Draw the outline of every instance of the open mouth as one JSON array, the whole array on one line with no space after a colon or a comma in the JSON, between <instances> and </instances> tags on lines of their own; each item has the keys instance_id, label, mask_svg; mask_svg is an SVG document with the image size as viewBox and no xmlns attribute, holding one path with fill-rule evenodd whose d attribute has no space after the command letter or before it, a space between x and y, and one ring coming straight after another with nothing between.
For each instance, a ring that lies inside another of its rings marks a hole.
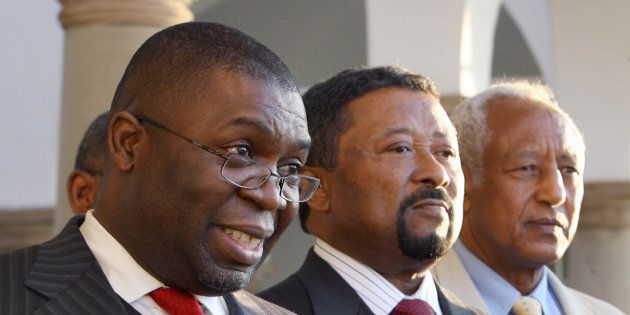
<instances>
[{"instance_id":1,"label":"open mouth","mask_svg":"<svg viewBox=\"0 0 630 315\"><path fill-rule=\"evenodd\" d=\"M262 243L262 239L253 236L244 232L231 229L227 228L223 228L223 231L233 240L241 246L246 249L250 250L254 250L258 248Z\"/></svg>"}]
</instances>

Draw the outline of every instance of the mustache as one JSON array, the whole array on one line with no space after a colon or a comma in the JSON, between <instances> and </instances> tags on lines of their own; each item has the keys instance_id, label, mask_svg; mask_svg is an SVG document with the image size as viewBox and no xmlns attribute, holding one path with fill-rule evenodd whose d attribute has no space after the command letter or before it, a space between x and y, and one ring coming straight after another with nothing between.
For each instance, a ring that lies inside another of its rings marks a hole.
<instances>
[{"instance_id":1,"label":"mustache","mask_svg":"<svg viewBox=\"0 0 630 315\"><path fill-rule=\"evenodd\" d=\"M450 218L452 216L453 208L453 203L452 199L444 188L424 188L409 195L404 198L400 205L400 210L404 211L418 202L424 200L428 199L437 200L441 200L447 204L447 212Z\"/></svg>"}]
</instances>

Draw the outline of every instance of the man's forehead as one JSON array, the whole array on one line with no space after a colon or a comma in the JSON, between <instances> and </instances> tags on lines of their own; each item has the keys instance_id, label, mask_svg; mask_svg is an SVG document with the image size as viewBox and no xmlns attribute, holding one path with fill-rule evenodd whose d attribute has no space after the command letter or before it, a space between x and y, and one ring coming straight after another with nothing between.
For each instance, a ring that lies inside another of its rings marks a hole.
<instances>
[{"instance_id":1,"label":"man's forehead","mask_svg":"<svg viewBox=\"0 0 630 315\"><path fill-rule=\"evenodd\" d=\"M283 129L290 131L291 134L296 134L296 136L301 136L300 131L307 134L307 126L304 120L291 114L284 113L282 116L275 116L278 119L266 117L260 117L249 115L234 116L227 120L221 127L224 128L239 128L252 129L264 136L273 137L277 135L286 133Z\"/></svg>"},{"instance_id":2,"label":"man's forehead","mask_svg":"<svg viewBox=\"0 0 630 315\"><path fill-rule=\"evenodd\" d=\"M218 123L233 120L244 114L251 116L261 115L294 124L296 119L306 125L306 117L303 102L296 90L281 86L271 80L256 78L246 74L230 71L215 71L199 78L200 82L195 90L186 89L188 93L196 93L197 97L185 106L175 106L169 109L173 115L195 118L213 116Z\"/></svg>"},{"instance_id":3,"label":"man's forehead","mask_svg":"<svg viewBox=\"0 0 630 315\"><path fill-rule=\"evenodd\" d=\"M516 139L510 138L502 138L500 134L495 134L495 139L500 139L506 146L514 148L510 155L513 157L535 157L546 151L549 146L554 150L557 159L562 160L583 161L585 154L585 148L580 135L572 128L565 126L558 129L542 131L540 129L535 132L524 131L518 132Z\"/></svg>"},{"instance_id":4,"label":"man's forehead","mask_svg":"<svg viewBox=\"0 0 630 315\"><path fill-rule=\"evenodd\" d=\"M305 120L305 109L301 98L297 90L280 84L273 76L266 78L255 77L249 74L232 71L216 71L211 74L211 78L216 88L217 94L227 94L220 90L226 88L230 85L235 85L240 88L246 87L240 90L245 94L250 93L253 95L258 94L260 98L265 99L260 105L268 107L273 110L282 111Z\"/></svg>"},{"instance_id":5,"label":"man's forehead","mask_svg":"<svg viewBox=\"0 0 630 315\"><path fill-rule=\"evenodd\" d=\"M272 112L276 113L277 117L288 122L299 121L303 122L304 127L307 121L304 106L300 97L297 93L295 93L287 92L287 97L289 101L285 103L278 103L274 104L262 103L259 105L267 108Z\"/></svg>"}]
</instances>

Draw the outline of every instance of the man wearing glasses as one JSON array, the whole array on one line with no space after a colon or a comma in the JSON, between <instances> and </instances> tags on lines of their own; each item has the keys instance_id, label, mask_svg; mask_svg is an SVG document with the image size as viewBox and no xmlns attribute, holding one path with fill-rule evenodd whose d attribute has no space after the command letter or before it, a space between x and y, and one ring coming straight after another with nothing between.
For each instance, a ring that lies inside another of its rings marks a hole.
<instances>
[{"instance_id":1,"label":"man wearing glasses","mask_svg":"<svg viewBox=\"0 0 630 315\"><path fill-rule=\"evenodd\" d=\"M462 217L463 181L455 130L439 102L437 89L429 78L394 67L347 70L313 87L303 96L313 145L306 172L321 179L321 187L308 202L301 204L300 217L303 229L318 237L300 270L283 282L261 293L262 297L300 314L470 314L474 313L457 302L456 298L439 288L432 279L429 269L453 244L459 233Z\"/></svg>"},{"instance_id":2,"label":"man wearing glasses","mask_svg":"<svg viewBox=\"0 0 630 315\"><path fill-rule=\"evenodd\" d=\"M310 144L303 105L292 76L285 64L273 52L243 33L218 24L193 22L170 27L149 38L132 58L114 95L109 119L108 146L103 177L95 210L73 218L59 235L44 244L0 256L0 313L113 314L282 314L286 311L241 290L295 215L298 203L308 200L318 187L318 179L301 174Z\"/></svg>"}]
</instances>

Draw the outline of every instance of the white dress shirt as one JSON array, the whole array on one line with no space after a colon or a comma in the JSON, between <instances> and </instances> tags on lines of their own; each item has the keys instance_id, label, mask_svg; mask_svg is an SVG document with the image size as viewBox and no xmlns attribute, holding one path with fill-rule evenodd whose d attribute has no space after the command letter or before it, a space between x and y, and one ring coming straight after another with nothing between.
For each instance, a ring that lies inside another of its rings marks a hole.
<instances>
[{"instance_id":1,"label":"white dress shirt","mask_svg":"<svg viewBox=\"0 0 630 315\"><path fill-rule=\"evenodd\" d=\"M142 268L131 256L127 251L95 218L91 210L86 213L85 220L80 227L80 231L114 291L125 301L141 314L167 315L148 294L153 291L164 286L162 282L156 279ZM226 301L221 297L201 296L195 295L196 299L203 307L205 314L222 315L228 315Z\"/></svg>"},{"instance_id":2,"label":"white dress shirt","mask_svg":"<svg viewBox=\"0 0 630 315\"><path fill-rule=\"evenodd\" d=\"M439 303L437 291L436 287L430 272L427 272L418 290L412 296L407 296L399 290L376 271L334 248L319 238L315 241L314 252L330 265L357 293L375 315L388 315L402 299L419 299L428 303L433 309L436 315L442 315Z\"/></svg>"}]
</instances>

